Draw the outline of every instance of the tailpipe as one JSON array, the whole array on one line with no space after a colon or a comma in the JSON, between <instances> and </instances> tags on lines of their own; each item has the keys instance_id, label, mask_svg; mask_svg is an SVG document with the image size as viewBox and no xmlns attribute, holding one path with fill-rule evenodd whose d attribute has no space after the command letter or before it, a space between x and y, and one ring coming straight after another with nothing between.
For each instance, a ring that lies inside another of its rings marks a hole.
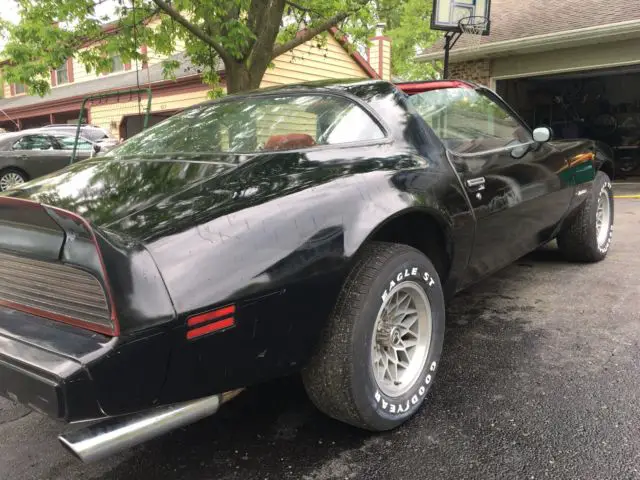
<instances>
[{"instance_id":1,"label":"tailpipe","mask_svg":"<svg viewBox=\"0 0 640 480\"><path fill-rule=\"evenodd\" d=\"M85 463L97 461L171 431L198 421L217 412L221 405L240 392L239 390L183 403L166 406L140 412L134 414L109 418L82 429L67 433L58 437L63 446Z\"/></svg>"}]
</instances>

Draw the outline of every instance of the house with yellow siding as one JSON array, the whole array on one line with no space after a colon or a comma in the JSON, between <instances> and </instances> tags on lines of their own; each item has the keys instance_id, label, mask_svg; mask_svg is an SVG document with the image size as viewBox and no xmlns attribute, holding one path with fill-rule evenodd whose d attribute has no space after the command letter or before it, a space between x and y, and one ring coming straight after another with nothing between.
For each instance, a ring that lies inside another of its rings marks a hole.
<instances>
[{"instance_id":1,"label":"house with yellow siding","mask_svg":"<svg viewBox=\"0 0 640 480\"><path fill-rule=\"evenodd\" d=\"M124 64L117 56L113 57L110 72L90 73L73 57L59 68L51 72L51 91L44 97L26 96L24 86L3 83L3 96L0 100L0 128L11 130L30 128L52 124L77 123L83 101L88 96L118 91L120 96L91 101L87 105L87 123L105 128L117 138L128 138L141 130L147 105L146 95L138 98L137 89L151 89L152 95L148 124L154 124L183 109L206 100L209 86L202 83L202 76L183 53L172 56L180 65L173 80L164 79L162 71L162 57L143 45L140 50L146 54L147 60L143 65ZM334 28L329 33L326 45L319 47L314 39L276 58L262 79L261 88L323 79L376 78L390 79L390 40L380 34L372 39L372 44L367 52L370 62L358 53L350 50L342 35ZM224 85L224 70L219 73Z\"/></svg>"}]
</instances>

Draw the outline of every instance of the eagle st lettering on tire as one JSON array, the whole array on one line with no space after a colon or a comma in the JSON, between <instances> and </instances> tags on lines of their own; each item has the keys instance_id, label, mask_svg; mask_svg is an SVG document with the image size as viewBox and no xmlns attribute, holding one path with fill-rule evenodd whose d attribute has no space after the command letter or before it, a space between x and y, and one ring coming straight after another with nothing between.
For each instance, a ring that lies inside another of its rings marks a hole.
<instances>
[{"instance_id":1,"label":"eagle st lettering on tire","mask_svg":"<svg viewBox=\"0 0 640 480\"><path fill-rule=\"evenodd\" d=\"M398 273L395 279L390 281L389 286L383 293L381 297L383 302L387 299L389 291L393 289L398 283L407 278L411 276L416 277L422 277L425 282L427 282L430 287L435 284L435 280L430 276L428 272L421 273L417 267L406 268L403 272Z\"/></svg>"}]
</instances>

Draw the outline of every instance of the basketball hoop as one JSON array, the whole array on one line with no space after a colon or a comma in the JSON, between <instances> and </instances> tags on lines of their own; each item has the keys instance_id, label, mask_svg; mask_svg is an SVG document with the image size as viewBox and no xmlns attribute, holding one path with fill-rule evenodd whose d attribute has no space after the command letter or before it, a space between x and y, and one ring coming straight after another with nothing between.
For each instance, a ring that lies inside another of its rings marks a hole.
<instances>
[{"instance_id":1,"label":"basketball hoop","mask_svg":"<svg viewBox=\"0 0 640 480\"><path fill-rule=\"evenodd\" d=\"M483 36L489 35L490 26L491 0L432 0L433 4L431 15L431 30L444 30L444 49L443 78L449 79L449 64L450 52L462 35L467 34L463 42L463 49L475 50L480 47Z\"/></svg>"},{"instance_id":2,"label":"basketball hoop","mask_svg":"<svg viewBox=\"0 0 640 480\"><path fill-rule=\"evenodd\" d=\"M466 16L468 17L461 18L458 23L461 33L469 35L465 41L465 47L470 48L479 48L482 37L486 31L488 26L489 20L487 17L481 16Z\"/></svg>"}]
</instances>

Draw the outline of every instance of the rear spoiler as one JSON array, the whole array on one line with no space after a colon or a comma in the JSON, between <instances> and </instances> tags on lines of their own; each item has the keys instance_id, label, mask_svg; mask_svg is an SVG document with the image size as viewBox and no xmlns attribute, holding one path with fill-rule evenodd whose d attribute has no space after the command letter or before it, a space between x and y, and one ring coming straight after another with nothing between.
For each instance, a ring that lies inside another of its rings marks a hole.
<instances>
[{"instance_id":1,"label":"rear spoiler","mask_svg":"<svg viewBox=\"0 0 640 480\"><path fill-rule=\"evenodd\" d=\"M450 88L476 88L471 83L458 80L446 80L444 81L425 81L409 82L395 83L396 87L398 88L408 95L412 95L435 90Z\"/></svg>"}]
</instances>

